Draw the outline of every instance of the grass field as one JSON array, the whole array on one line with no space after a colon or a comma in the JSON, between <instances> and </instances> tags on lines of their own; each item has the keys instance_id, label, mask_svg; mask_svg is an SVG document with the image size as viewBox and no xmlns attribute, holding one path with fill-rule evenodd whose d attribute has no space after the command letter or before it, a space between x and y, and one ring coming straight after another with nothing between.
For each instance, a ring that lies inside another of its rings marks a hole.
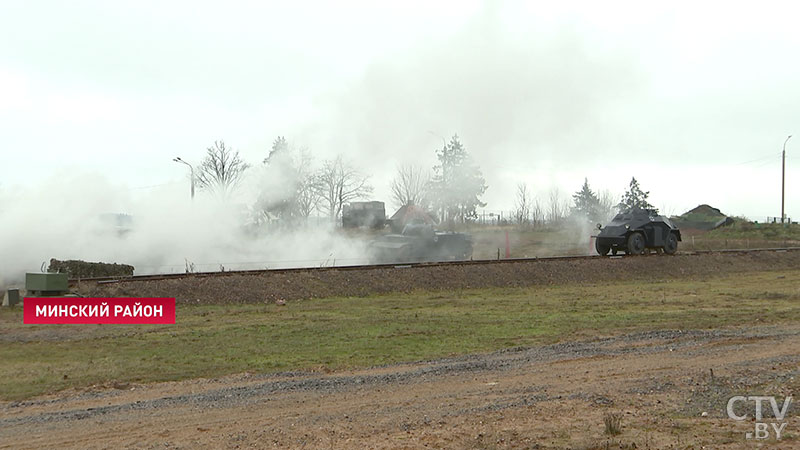
<instances>
[{"instance_id":1,"label":"grass field","mask_svg":"<svg viewBox=\"0 0 800 450\"><path fill-rule=\"evenodd\" d=\"M568 226L562 229L527 229L521 230L515 226L504 227L473 227L462 230L472 234L474 245L474 258L479 259L495 259L499 248L501 258L505 255L505 234L508 230L511 257L551 256L556 255L584 255L594 252L593 245L590 241L590 236L596 234L597 230L590 227L583 229ZM679 251L759 248L795 247L800 246L800 224L757 224L738 220L734 225L706 232L688 230L679 246Z\"/></svg>"},{"instance_id":2,"label":"grass field","mask_svg":"<svg viewBox=\"0 0 800 450\"><path fill-rule=\"evenodd\" d=\"M264 373L293 370L332 370L420 360L469 353L657 329L695 329L790 322L800 320L800 275L796 272L763 272L704 280L563 286L516 289L483 289L446 293L419 293L361 298L336 298L291 302L287 305L179 306L176 325L154 326L74 325L43 326L23 325L21 308L0 309L0 399L18 400L67 388L211 377L248 371Z\"/></svg>"},{"instance_id":3,"label":"grass field","mask_svg":"<svg viewBox=\"0 0 800 450\"><path fill-rule=\"evenodd\" d=\"M741 239L789 241L800 241L800 224L796 223L788 224L773 223L763 224L742 221L740 220L729 226L710 231L704 235L710 239Z\"/></svg>"}]
</instances>

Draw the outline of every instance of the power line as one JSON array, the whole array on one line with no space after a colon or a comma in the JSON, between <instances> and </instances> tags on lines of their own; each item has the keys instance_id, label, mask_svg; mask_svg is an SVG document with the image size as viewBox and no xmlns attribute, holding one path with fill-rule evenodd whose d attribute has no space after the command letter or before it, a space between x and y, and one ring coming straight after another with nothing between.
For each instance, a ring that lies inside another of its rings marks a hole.
<instances>
[{"instance_id":1,"label":"power line","mask_svg":"<svg viewBox=\"0 0 800 450\"><path fill-rule=\"evenodd\" d=\"M147 186L129 187L128 190L148 189L178 184L178 182L170 182L172 183L167 183L152 185Z\"/></svg>"},{"instance_id":2,"label":"power line","mask_svg":"<svg viewBox=\"0 0 800 450\"><path fill-rule=\"evenodd\" d=\"M772 164L776 163L777 162L773 160L769 160L765 162L763 162L761 163L752 167L753 168L758 168L765 167Z\"/></svg>"},{"instance_id":3,"label":"power line","mask_svg":"<svg viewBox=\"0 0 800 450\"><path fill-rule=\"evenodd\" d=\"M748 161L742 162L741 163L729 164L730 165L735 166L744 165L761 161L771 158L776 158L781 156L780 152L777 153L762 157Z\"/></svg>"}]
</instances>

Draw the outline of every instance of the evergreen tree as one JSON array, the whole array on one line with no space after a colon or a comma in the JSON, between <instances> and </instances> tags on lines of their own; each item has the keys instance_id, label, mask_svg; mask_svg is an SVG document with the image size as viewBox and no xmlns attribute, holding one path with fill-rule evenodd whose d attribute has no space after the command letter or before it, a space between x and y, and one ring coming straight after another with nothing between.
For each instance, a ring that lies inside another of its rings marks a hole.
<instances>
[{"instance_id":1,"label":"evergreen tree","mask_svg":"<svg viewBox=\"0 0 800 450\"><path fill-rule=\"evenodd\" d=\"M593 192L589 186L587 177L585 179L584 183L581 189L573 195L574 204L571 211L574 216L583 220L594 222L601 220L600 215L600 201L597 195Z\"/></svg>"},{"instance_id":2,"label":"evergreen tree","mask_svg":"<svg viewBox=\"0 0 800 450\"><path fill-rule=\"evenodd\" d=\"M287 141L284 136L278 136L273 142L271 149L268 155L264 160L264 164L269 164L271 159L273 160L289 152L289 145Z\"/></svg>"},{"instance_id":3,"label":"evergreen tree","mask_svg":"<svg viewBox=\"0 0 800 450\"><path fill-rule=\"evenodd\" d=\"M311 154L305 149L298 149L292 145L282 136L278 136L274 141L268 155L264 160L265 170L263 174L262 189L255 206L257 211L261 212L269 221L276 220L287 226L293 225L297 222L306 220L319 203L319 192L316 176L311 172L312 159Z\"/></svg>"},{"instance_id":4,"label":"evergreen tree","mask_svg":"<svg viewBox=\"0 0 800 450\"><path fill-rule=\"evenodd\" d=\"M434 175L432 183L433 204L441 212L441 220L451 222L458 220L462 222L469 218L473 218L477 216L476 208L486 206L480 199L487 189L487 185L479 167L473 163L469 155L456 134L437 154L439 164L434 167Z\"/></svg>"},{"instance_id":5,"label":"evergreen tree","mask_svg":"<svg viewBox=\"0 0 800 450\"><path fill-rule=\"evenodd\" d=\"M658 214L658 210L651 204L647 200L649 195L649 191L643 191L640 187L638 181L633 177L628 188L623 196L621 201L617 206L620 212L629 209L644 209L654 214Z\"/></svg>"}]
</instances>

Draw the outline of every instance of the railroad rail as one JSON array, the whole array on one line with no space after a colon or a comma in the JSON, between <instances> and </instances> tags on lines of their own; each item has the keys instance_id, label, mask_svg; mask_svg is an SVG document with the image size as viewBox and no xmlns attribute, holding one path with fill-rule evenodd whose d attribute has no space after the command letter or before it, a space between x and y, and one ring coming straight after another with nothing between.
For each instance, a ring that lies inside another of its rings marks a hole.
<instances>
[{"instance_id":1,"label":"railroad rail","mask_svg":"<svg viewBox=\"0 0 800 450\"><path fill-rule=\"evenodd\" d=\"M137 275L126 277L102 277L70 279L70 284L82 282L88 282L102 284L173 279L215 277L239 275L254 275L278 273L314 272L329 271L362 271L386 269L403 269L442 266L506 264L553 260L617 259L631 256L571 255L553 256L518 258L467 260L432 262L378 264L335 266L303 267L268 269L237 270L208 272L192 272L161 274ZM645 257L662 257L689 256L703 254L726 253L784 252L795 251L800 251L800 247L787 247L783 248L729 249L709 250L698 250L683 252L679 252L675 255L665 255L647 254L634 256L638 258Z\"/></svg>"}]
</instances>

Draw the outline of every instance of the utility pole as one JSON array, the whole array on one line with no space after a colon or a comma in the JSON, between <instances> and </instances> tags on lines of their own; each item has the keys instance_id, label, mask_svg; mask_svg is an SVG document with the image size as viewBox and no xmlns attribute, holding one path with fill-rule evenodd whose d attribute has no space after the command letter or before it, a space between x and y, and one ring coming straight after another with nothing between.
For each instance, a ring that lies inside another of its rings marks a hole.
<instances>
[{"instance_id":1,"label":"utility pole","mask_svg":"<svg viewBox=\"0 0 800 450\"><path fill-rule=\"evenodd\" d=\"M783 224L785 220L785 213L784 209L785 201L785 150L786 144L793 135L789 135L785 141L783 146L782 157L782 189L781 212L781 223Z\"/></svg>"}]
</instances>

